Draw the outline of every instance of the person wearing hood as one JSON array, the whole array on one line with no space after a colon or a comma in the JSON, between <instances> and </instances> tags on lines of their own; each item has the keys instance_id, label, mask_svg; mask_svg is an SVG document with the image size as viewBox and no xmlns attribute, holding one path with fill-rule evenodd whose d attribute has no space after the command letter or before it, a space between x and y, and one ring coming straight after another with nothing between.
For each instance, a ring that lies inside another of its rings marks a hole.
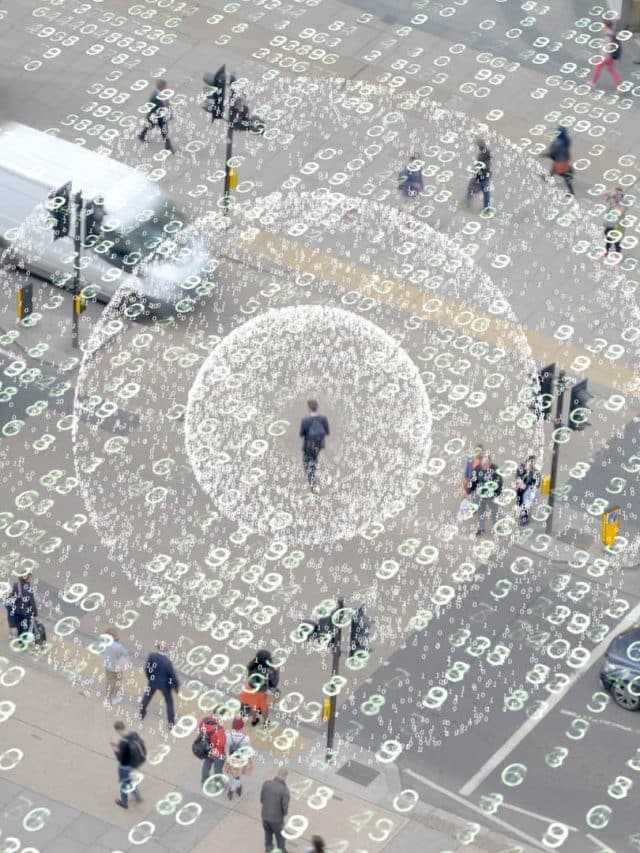
<instances>
[{"instance_id":1,"label":"person wearing hood","mask_svg":"<svg viewBox=\"0 0 640 853\"><path fill-rule=\"evenodd\" d=\"M573 180L573 171L571 161L571 141L567 129L563 126L558 126L556 136L547 150L543 152L540 156L550 158L552 162L550 173L551 177L556 175L562 177L570 194L575 195L572 182Z\"/></svg>"}]
</instances>

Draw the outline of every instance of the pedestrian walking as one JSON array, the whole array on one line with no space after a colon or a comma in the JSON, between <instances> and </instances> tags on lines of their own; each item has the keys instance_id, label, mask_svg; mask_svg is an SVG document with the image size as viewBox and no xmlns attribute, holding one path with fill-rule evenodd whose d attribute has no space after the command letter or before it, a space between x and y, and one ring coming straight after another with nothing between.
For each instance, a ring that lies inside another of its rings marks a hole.
<instances>
[{"instance_id":1,"label":"pedestrian walking","mask_svg":"<svg viewBox=\"0 0 640 853\"><path fill-rule=\"evenodd\" d=\"M462 487L463 495L465 496L469 494L473 472L480 467L482 457L484 453L484 445L477 443L466 460L463 478Z\"/></svg>"},{"instance_id":2,"label":"pedestrian walking","mask_svg":"<svg viewBox=\"0 0 640 853\"><path fill-rule=\"evenodd\" d=\"M130 793L138 803L143 801L135 783L131 778L131 771L138 768L145 762L147 753L146 746L138 733L131 731L127 732L125 724L120 721L114 723L114 728L119 738L118 742L111 744L118 763L118 772L120 795L114 802L124 809L128 809L128 797Z\"/></svg>"},{"instance_id":3,"label":"pedestrian walking","mask_svg":"<svg viewBox=\"0 0 640 853\"><path fill-rule=\"evenodd\" d=\"M330 434L328 418L318 412L318 404L316 400L312 399L306 402L310 413L302 419L300 429L300 436L303 440L303 464L306 476L311 490L315 492L316 482L316 471L319 453L325 446L326 437Z\"/></svg>"},{"instance_id":4,"label":"pedestrian walking","mask_svg":"<svg viewBox=\"0 0 640 853\"><path fill-rule=\"evenodd\" d=\"M417 198L424 188L421 167L421 162L418 154L411 154L408 165L399 175L399 188L407 198Z\"/></svg>"},{"instance_id":5,"label":"pedestrian walking","mask_svg":"<svg viewBox=\"0 0 640 853\"><path fill-rule=\"evenodd\" d=\"M537 491L540 484L540 473L535 464L535 456L529 455L523 462L519 464L516 474L516 492L517 504L519 508L520 524L524 526L529 523L530 510L537 496Z\"/></svg>"},{"instance_id":6,"label":"pedestrian walking","mask_svg":"<svg viewBox=\"0 0 640 853\"><path fill-rule=\"evenodd\" d=\"M273 841L274 835L278 851L286 853L285 842L282 832L289 805L290 794L285 780L288 774L286 768L280 768L275 778L265 781L262 786L260 798L262 808L261 813L263 827L265 834L265 852L270 853L273 849Z\"/></svg>"},{"instance_id":7,"label":"pedestrian walking","mask_svg":"<svg viewBox=\"0 0 640 853\"><path fill-rule=\"evenodd\" d=\"M326 849L325 843L321 837L317 835L312 836L310 845L305 849L305 853L325 853Z\"/></svg>"},{"instance_id":8,"label":"pedestrian walking","mask_svg":"<svg viewBox=\"0 0 640 853\"><path fill-rule=\"evenodd\" d=\"M471 480L471 493L478 506L478 517L479 525L475 536L484 535L487 518L491 517L494 524L497 513L497 506L494 500L502 494L503 480L489 454L483 454L480 466L474 471Z\"/></svg>"},{"instance_id":9,"label":"pedestrian walking","mask_svg":"<svg viewBox=\"0 0 640 853\"><path fill-rule=\"evenodd\" d=\"M248 684L239 696L242 714L246 715L251 712L251 726L256 726L261 718L266 726L269 712L268 690L277 691L279 680L279 670L271 663L271 653L264 649L258 651L247 667L248 677Z\"/></svg>"},{"instance_id":10,"label":"pedestrian walking","mask_svg":"<svg viewBox=\"0 0 640 853\"><path fill-rule=\"evenodd\" d=\"M122 674L129 664L128 650L119 642L119 636L116 628L109 628L104 633L113 639L107 647L105 654L105 705L110 707L119 704L122 700Z\"/></svg>"},{"instance_id":11,"label":"pedestrian walking","mask_svg":"<svg viewBox=\"0 0 640 853\"><path fill-rule=\"evenodd\" d=\"M477 155L472 167L472 176L469 181L464 202L465 207L470 207L472 196L481 191L483 196L483 212L488 212L490 208L490 185L492 170L492 160L491 153L484 139L477 137L476 142L478 149Z\"/></svg>"},{"instance_id":12,"label":"pedestrian walking","mask_svg":"<svg viewBox=\"0 0 640 853\"><path fill-rule=\"evenodd\" d=\"M226 758L226 734L222 723L218 717L211 715L206 715L198 725L198 730L202 739L206 742L208 749L202 763L201 781L203 786L210 775L212 766L216 775L222 775Z\"/></svg>"},{"instance_id":13,"label":"pedestrian walking","mask_svg":"<svg viewBox=\"0 0 640 853\"><path fill-rule=\"evenodd\" d=\"M626 214L626 206L624 203L624 191L622 187L617 186L613 189L606 190L603 194L603 198L605 199L606 209L603 220L605 240L605 250L602 257L607 257L609 253L615 251L621 254L621 242L624 236L625 230L623 222Z\"/></svg>"},{"instance_id":14,"label":"pedestrian walking","mask_svg":"<svg viewBox=\"0 0 640 853\"><path fill-rule=\"evenodd\" d=\"M552 163L549 177L558 176L562 177L570 194L575 195L573 187L573 170L571 160L571 141L567 129L560 125L557 129L556 136L550 145L548 149L539 155L541 157L547 157L551 159Z\"/></svg>"},{"instance_id":15,"label":"pedestrian walking","mask_svg":"<svg viewBox=\"0 0 640 853\"><path fill-rule=\"evenodd\" d=\"M227 734L226 743L226 762L225 769L230 778L227 795L229 800L233 800L234 792L240 798L242 794L242 776L250 772L252 768L251 761L251 742L244 729L244 720L240 717L235 717L232 722L231 731Z\"/></svg>"},{"instance_id":16,"label":"pedestrian walking","mask_svg":"<svg viewBox=\"0 0 640 853\"><path fill-rule=\"evenodd\" d=\"M18 636L22 635L31 631L34 622L39 614L35 598L31 572L13 584L7 608L9 621L16 630Z\"/></svg>"},{"instance_id":17,"label":"pedestrian walking","mask_svg":"<svg viewBox=\"0 0 640 853\"><path fill-rule=\"evenodd\" d=\"M604 68L608 70L616 86L619 87L622 81L616 69L616 62L620 59L622 51L621 45L616 35L614 26L611 21L607 20L603 22L603 28L602 37L604 42L603 53L595 67L592 77L590 81L590 85L595 86Z\"/></svg>"},{"instance_id":18,"label":"pedestrian walking","mask_svg":"<svg viewBox=\"0 0 640 853\"><path fill-rule=\"evenodd\" d=\"M180 683L172 663L167 654L169 646L165 641L159 641L156 645L157 651L150 654L145 665L145 672L148 682L144 695L141 702L140 717L143 721L146 715L148 706L155 692L159 690L165 699L169 728L171 729L175 723L175 715L173 697L173 692L179 693Z\"/></svg>"},{"instance_id":19,"label":"pedestrian walking","mask_svg":"<svg viewBox=\"0 0 640 853\"><path fill-rule=\"evenodd\" d=\"M146 125L139 134L138 138L141 142L145 142L148 132L158 126L164 141L164 148L174 154L175 152L169 134L169 124L172 118L172 111L168 94L167 93L168 86L165 80L161 79L156 82L156 86L152 93L148 103L150 104L146 117Z\"/></svg>"}]
</instances>

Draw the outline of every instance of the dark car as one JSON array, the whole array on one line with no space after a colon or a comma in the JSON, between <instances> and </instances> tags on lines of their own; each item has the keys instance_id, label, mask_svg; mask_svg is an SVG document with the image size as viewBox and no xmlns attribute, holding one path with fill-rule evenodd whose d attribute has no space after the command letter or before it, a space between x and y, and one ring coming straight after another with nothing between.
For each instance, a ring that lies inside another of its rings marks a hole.
<instances>
[{"instance_id":1,"label":"dark car","mask_svg":"<svg viewBox=\"0 0 640 853\"><path fill-rule=\"evenodd\" d=\"M635 627L620 634L613 640L606 653L600 676L603 685L619 706L627 710L640 710L640 627Z\"/></svg>"}]
</instances>

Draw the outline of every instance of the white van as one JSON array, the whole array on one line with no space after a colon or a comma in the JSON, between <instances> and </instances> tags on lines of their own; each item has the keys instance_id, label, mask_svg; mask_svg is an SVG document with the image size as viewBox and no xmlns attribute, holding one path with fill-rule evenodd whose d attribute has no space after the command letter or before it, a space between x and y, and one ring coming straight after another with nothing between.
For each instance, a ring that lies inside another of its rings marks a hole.
<instances>
[{"instance_id":1,"label":"white van","mask_svg":"<svg viewBox=\"0 0 640 853\"><path fill-rule=\"evenodd\" d=\"M54 241L48 202L49 196L70 181L73 194L81 190L86 206L96 199L103 200L105 214L101 234L87 238L82 260L81 289L85 295L108 301L124 282L139 301L148 308L164 312L196 293L204 294L213 289L208 273L212 271L205 248L171 201L156 184L134 169L109 158L30 127L11 122L0 126L0 251L5 262L27 269L61 287L71 287L74 263L73 220L70 235Z\"/></svg>"}]
</instances>

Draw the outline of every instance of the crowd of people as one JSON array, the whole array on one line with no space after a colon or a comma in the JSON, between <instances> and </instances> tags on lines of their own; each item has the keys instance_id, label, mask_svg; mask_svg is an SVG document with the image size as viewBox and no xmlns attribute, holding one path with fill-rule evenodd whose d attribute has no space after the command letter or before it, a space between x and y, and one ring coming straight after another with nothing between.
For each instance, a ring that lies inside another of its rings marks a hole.
<instances>
[{"instance_id":1,"label":"crowd of people","mask_svg":"<svg viewBox=\"0 0 640 853\"><path fill-rule=\"evenodd\" d=\"M488 520L493 525L497 521L498 505L495 500L503 494L503 477L491 456L482 445L478 443L467 458L463 474L462 487L463 496L458 515L458 520L463 521L474 516L478 519L477 538L485 534ZM541 475L534 455L529 454L517 467L515 481L516 504L519 524L523 526L529 524L531 509L537 497L541 481Z\"/></svg>"}]
</instances>

